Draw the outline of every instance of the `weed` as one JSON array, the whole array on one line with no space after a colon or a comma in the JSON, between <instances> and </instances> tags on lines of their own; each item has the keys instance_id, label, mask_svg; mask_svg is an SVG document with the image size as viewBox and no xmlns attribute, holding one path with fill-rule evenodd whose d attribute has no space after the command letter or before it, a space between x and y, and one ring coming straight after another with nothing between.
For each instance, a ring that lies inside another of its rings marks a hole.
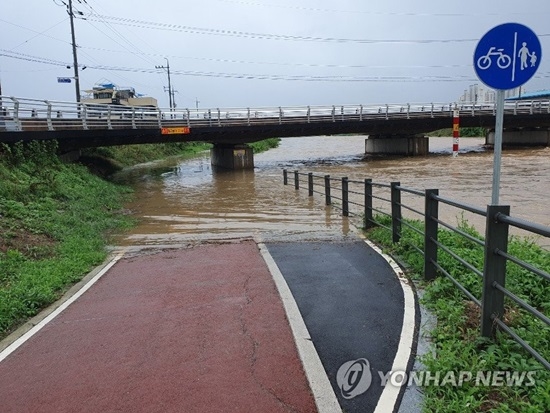
<instances>
[{"instance_id":1,"label":"weed","mask_svg":"<svg viewBox=\"0 0 550 413\"><path fill-rule=\"evenodd\" d=\"M427 370L434 372L461 371L536 371L536 382L534 386L499 387L483 386L428 386L424 388L424 411L441 413L490 412L550 412L550 372L546 370L505 333L498 333L495 340L481 338L479 328L480 309L465 297L448 278L442 275L430 283L422 281L424 259L411 245L423 248L423 237L407 227L403 229L402 241L392 245L390 232L379 226L368 231L369 238L400 257L410 269L413 277L425 288L422 303L437 316L437 325L431 333L435 351L421 358ZM550 360L550 328L545 324L520 308L512 301L506 299L504 319L515 332L546 358ZM513 263L508 263L506 286L515 294L546 314L550 308L550 283ZM465 259L479 271L483 270L484 250L478 244L460 235L445 229L439 229L438 240L454 253ZM550 253L536 245L533 240L511 237L508 252L538 268L548 272L550 268ZM438 263L477 298L481 297L482 281L480 277L441 249L438 256ZM461 217L458 224L459 229L478 239L483 237ZM423 231L423 222L409 221L410 225ZM375 219L385 225L391 224L385 216Z\"/></svg>"}]
</instances>

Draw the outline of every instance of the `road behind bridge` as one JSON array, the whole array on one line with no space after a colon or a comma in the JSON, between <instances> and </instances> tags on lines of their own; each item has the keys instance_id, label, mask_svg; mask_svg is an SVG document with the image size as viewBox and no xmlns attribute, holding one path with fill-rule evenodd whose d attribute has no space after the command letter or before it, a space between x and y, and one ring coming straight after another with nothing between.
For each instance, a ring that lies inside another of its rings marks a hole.
<instances>
[{"instance_id":1,"label":"road behind bridge","mask_svg":"<svg viewBox=\"0 0 550 413\"><path fill-rule=\"evenodd\" d=\"M222 243L204 243L186 248L143 251L123 256L107 270L99 272L83 294L57 315L53 313L36 328L0 353L0 396L2 412L252 412L330 412L334 411L359 412L374 411L385 388L381 387L377 371L391 371L402 333L404 296L396 273L383 258L360 240L332 243L268 243L266 247L249 239ZM358 359L368 359L373 382L367 391L352 398L346 398L335 378L341 364ZM286 283L300 308L298 313L290 311L292 296L283 292ZM305 322L307 330L300 332L295 325ZM398 393L386 399L394 404Z\"/></svg>"}]
</instances>

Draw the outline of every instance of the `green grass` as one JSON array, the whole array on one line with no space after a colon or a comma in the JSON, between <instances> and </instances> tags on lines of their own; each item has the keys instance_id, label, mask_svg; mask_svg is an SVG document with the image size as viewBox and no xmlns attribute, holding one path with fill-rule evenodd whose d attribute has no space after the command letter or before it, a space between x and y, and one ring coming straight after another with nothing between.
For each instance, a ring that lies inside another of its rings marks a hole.
<instances>
[{"instance_id":1,"label":"green grass","mask_svg":"<svg viewBox=\"0 0 550 413\"><path fill-rule=\"evenodd\" d=\"M266 151L270 149L278 147L280 143L280 138L271 138L256 142L249 144L249 146L253 148L254 153L258 153Z\"/></svg>"},{"instance_id":2,"label":"green grass","mask_svg":"<svg viewBox=\"0 0 550 413\"><path fill-rule=\"evenodd\" d=\"M107 182L92 174L82 165L61 163L55 154L55 144L34 142L29 145L17 144L11 147L3 146L0 150L0 338L5 336L20 324L57 299L70 285L79 280L92 268L103 261L107 254L105 248L109 232L129 226L132 220L123 213L123 203L129 196L131 189Z\"/></svg>"},{"instance_id":3,"label":"green grass","mask_svg":"<svg viewBox=\"0 0 550 413\"><path fill-rule=\"evenodd\" d=\"M460 137L485 137L486 133L486 128L478 127L460 127ZM428 133L427 136L434 137L449 137L453 136L453 132L452 128L443 129Z\"/></svg>"},{"instance_id":4,"label":"green grass","mask_svg":"<svg viewBox=\"0 0 550 413\"><path fill-rule=\"evenodd\" d=\"M424 289L423 304L437 316L437 324L431 334L435 351L422 358L426 370L434 372L461 371L535 371L536 386L503 387L475 386L466 384L462 386L429 386L423 388L425 398L423 412L451 413L480 412L550 412L550 372L546 370L505 333L499 333L495 341L481 338L479 332L479 312L476 306L471 302L443 275L428 283L423 281L423 257L410 245L423 246L422 237L404 226L402 241L397 244L391 244L391 234L385 229L379 227L367 231L368 237L399 258L407 267L411 276ZM550 283L512 263L508 263L506 285L513 293L526 300L546 315L550 314ZM550 356L550 328L519 308L512 302L506 301L505 320L517 333L548 360ZM480 270L483 266L483 248L464 238L445 229L438 232L439 241ZM532 240L512 237L509 246L509 253L545 270L550 271L550 253L536 245ZM481 298L481 279L460 264L448 254L440 250L437 261L476 297ZM480 235L467 222L461 220L458 227L481 240ZM423 222L409 221L415 227L423 230ZM388 221L383 218L377 218L386 225Z\"/></svg>"}]
</instances>

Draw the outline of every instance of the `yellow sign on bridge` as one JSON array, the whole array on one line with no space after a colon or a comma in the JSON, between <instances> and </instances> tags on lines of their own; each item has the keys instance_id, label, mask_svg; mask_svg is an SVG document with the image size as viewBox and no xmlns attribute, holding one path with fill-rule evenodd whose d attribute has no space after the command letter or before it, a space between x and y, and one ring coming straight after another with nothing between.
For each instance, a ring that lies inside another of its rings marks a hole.
<instances>
[{"instance_id":1,"label":"yellow sign on bridge","mask_svg":"<svg viewBox=\"0 0 550 413\"><path fill-rule=\"evenodd\" d=\"M189 134L190 132L190 128L188 127L168 127L166 128L161 128L161 133L162 135L175 134Z\"/></svg>"}]
</instances>

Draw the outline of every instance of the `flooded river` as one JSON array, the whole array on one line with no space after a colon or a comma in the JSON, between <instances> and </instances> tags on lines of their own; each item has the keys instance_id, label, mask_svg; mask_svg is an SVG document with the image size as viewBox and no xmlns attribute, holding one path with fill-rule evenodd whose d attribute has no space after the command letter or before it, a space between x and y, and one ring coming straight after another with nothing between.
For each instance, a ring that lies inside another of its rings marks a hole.
<instances>
[{"instance_id":1,"label":"flooded river","mask_svg":"<svg viewBox=\"0 0 550 413\"><path fill-rule=\"evenodd\" d=\"M282 139L280 147L255 156L255 171L212 171L208 152L187 160L174 159L158 163L144 164L124 171L117 176L117 180L130 184L136 189L135 200L128 206L139 220L139 224L130 232L118 238L115 243L124 246L167 245L216 238L236 238L252 236L272 240L336 238L349 236L358 220L342 218L338 209L325 207L323 196L307 197L307 190L294 191L293 185L283 186L282 168L339 178L343 176L358 180L369 178L381 183L400 181L402 186L418 189L439 188L441 195L481 207L490 203L491 195L493 153L483 149L484 140L475 138L461 139L461 154L456 158L451 157L452 138L430 138L430 155L424 157L368 158L364 156L365 136L340 136L335 137L311 137ZM511 204L512 215L549 225L550 175L549 148L507 150L503 152L501 187L501 204ZM460 212L452 207L442 207L439 214L447 221L455 225ZM423 201L407 195L403 203L422 208ZM483 227L483 219L465 214L465 218L479 228ZM384 197L389 198L389 193L379 193Z\"/></svg>"}]
</instances>

